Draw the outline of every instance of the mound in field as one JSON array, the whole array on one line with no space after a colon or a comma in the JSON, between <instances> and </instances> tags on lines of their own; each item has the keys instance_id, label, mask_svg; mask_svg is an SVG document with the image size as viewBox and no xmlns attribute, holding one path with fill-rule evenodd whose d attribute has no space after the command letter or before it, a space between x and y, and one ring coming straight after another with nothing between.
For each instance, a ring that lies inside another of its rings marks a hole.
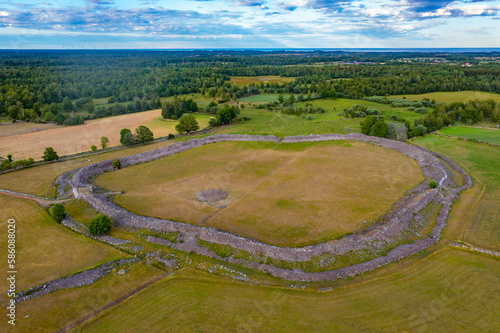
<instances>
[{"instance_id":1,"label":"mound in field","mask_svg":"<svg viewBox=\"0 0 500 333\"><path fill-rule=\"evenodd\" d=\"M209 189L200 192L196 194L195 198L203 202L214 202L225 199L229 195L225 192L217 189Z\"/></svg>"}]
</instances>

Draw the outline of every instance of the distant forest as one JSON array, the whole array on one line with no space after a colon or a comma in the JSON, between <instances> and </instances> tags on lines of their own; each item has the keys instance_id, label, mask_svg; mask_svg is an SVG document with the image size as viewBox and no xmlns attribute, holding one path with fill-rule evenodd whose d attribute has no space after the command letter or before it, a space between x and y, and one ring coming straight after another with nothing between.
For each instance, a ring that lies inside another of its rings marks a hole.
<instances>
[{"instance_id":1,"label":"distant forest","mask_svg":"<svg viewBox=\"0 0 500 333\"><path fill-rule=\"evenodd\" d=\"M16 120L51 122L68 125L79 124L88 119L142 111L161 107L160 98L191 93L200 93L226 101L261 93L310 94L320 97L339 97L357 99L373 96L383 96L401 94L416 94L440 91L473 90L500 93L500 63L479 63L478 57L499 57L500 54L457 53L453 54L409 53L357 53L314 51L309 52L275 51L142 51L129 50L97 51L81 50L77 51L0 51L0 116ZM263 83L242 87L229 82L231 76L260 76L275 75L297 78L293 83ZM105 106L96 105L94 99L106 99Z\"/></svg>"}]
</instances>

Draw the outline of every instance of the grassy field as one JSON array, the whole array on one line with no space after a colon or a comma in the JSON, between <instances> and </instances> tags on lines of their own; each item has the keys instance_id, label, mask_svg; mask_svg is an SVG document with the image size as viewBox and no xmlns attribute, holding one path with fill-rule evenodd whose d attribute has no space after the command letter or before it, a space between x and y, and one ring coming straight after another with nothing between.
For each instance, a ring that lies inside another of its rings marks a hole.
<instances>
[{"instance_id":1,"label":"grassy field","mask_svg":"<svg viewBox=\"0 0 500 333\"><path fill-rule=\"evenodd\" d=\"M500 130L496 129L486 129L470 127L460 126L454 126L450 127L446 127L438 131L443 134L450 135L461 138L464 137L470 139L474 139L497 144L500 144Z\"/></svg>"},{"instance_id":2,"label":"grassy field","mask_svg":"<svg viewBox=\"0 0 500 333\"><path fill-rule=\"evenodd\" d=\"M263 103L278 102L279 94L258 94L260 95L255 95L243 98L238 100L240 103ZM289 98L291 96L288 94L284 94L283 96L285 100Z\"/></svg>"},{"instance_id":3,"label":"grassy field","mask_svg":"<svg viewBox=\"0 0 500 333\"><path fill-rule=\"evenodd\" d=\"M19 332L54 332L61 329L71 322L86 315L145 283L159 274L164 272L144 263L140 263L133 266L122 276L118 275L116 269L107 276L91 285L65 290L60 290L38 298L22 303L18 307L18 318L16 322L16 327Z\"/></svg>"},{"instance_id":4,"label":"grassy field","mask_svg":"<svg viewBox=\"0 0 500 333\"><path fill-rule=\"evenodd\" d=\"M31 123L21 122L16 122L18 123L8 124L0 126L0 137L4 137L21 134L41 131L49 129L61 128L61 126L50 124Z\"/></svg>"},{"instance_id":5,"label":"grassy field","mask_svg":"<svg viewBox=\"0 0 500 333\"><path fill-rule=\"evenodd\" d=\"M222 143L206 146L137 166L102 175L96 179L96 185L115 190L124 190L126 194L115 197L116 202L138 214L167 218L179 221L218 227L245 236L282 246L295 246L340 236L370 225L364 221L372 222L387 211L404 193L424 179L416 162L394 151L367 144L350 142L312 144L283 144L272 147L273 143ZM199 202L194 198L198 192L213 188L229 192L228 198L222 203L229 206L220 210L213 206Z\"/></svg>"},{"instance_id":6,"label":"grassy field","mask_svg":"<svg viewBox=\"0 0 500 333\"><path fill-rule=\"evenodd\" d=\"M267 76L232 76L228 82L238 85L246 85L254 83L256 84L265 83L263 84L270 83L279 83L277 84L287 83L295 81L296 77Z\"/></svg>"},{"instance_id":7,"label":"grassy field","mask_svg":"<svg viewBox=\"0 0 500 333\"><path fill-rule=\"evenodd\" d=\"M185 271L172 278L166 279L105 313L86 325L79 328L77 332L170 331L249 331L272 332L325 331L427 332L452 331L495 331L500 325L499 310L500 260L454 250L447 250L417 264L414 268L397 273L389 277L361 284L357 284L323 293L279 289L233 282L193 271Z\"/></svg>"},{"instance_id":8,"label":"grassy field","mask_svg":"<svg viewBox=\"0 0 500 333\"><path fill-rule=\"evenodd\" d=\"M270 134L280 136L319 134L332 133L346 134L350 132L361 132L360 125L364 118L346 118L338 115L345 108L349 108L356 104L359 104L379 109L385 117L387 122L393 122L390 119L392 115L409 120L422 117L423 115L413 112L408 111L407 108L393 108L388 105L374 103L366 101L343 99L335 100L316 100L311 103L315 106L322 107L327 111L325 113L312 115L312 120L305 119L292 115L285 115L279 112L265 110L246 107L240 110L240 115L250 117L251 121L239 122L229 126L223 126L211 130L211 134L221 134L225 133L234 134ZM304 103L296 103L299 107L304 105Z\"/></svg>"},{"instance_id":9,"label":"grassy field","mask_svg":"<svg viewBox=\"0 0 500 333\"><path fill-rule=\"evenodd\" d=\"M150 128L156 137L166 136L170 133L176 134L175 127L178 121L165 121L160 119L161 115L161 110L155 110L87 121L84 125L54 128L54 129L9 136L0 138L0 156L5 156L10 153L17 159L32 157L36 160L41 160L44 151L46 147L53 147L59 155L66 155L90 150L91 145L100 146L100 137L105 136L109 138L109 147L119 145L120 134L119 133L121 129L128 128L133 131L140 125L144 125ZM207 127L210 117L203 115L195 115L202 128Z\"/></svg>"},{"instance_id":10,"label":"grassy field","mask_svg":"<svg viewBox=\"0 0 500 333\"><path fill-rule=\"evenodd\" d=\"M112 260L124 257L123 253L110 247L79 235L58 224L37 204L33 202L10 197L0 194L0 216L5 226L8 219L16 219L16 259L19 273L16 280L18 291L44 282L53 279ZM5 232L0 239L0 247L7 249L7 238ZM7 251L3 251L0 257L3 262L7 263ZM7 281L3 278L0 283L2 290L7 290L6 285ZM2 293L4 298L6 293Z\"/></svg>"},{"instance_id":11,"label":"grassy field","mask_svg":"<svg viewBox=\"0 0 500 333\"><path fill-rule=\"evenodd\" d=\"M500 250L500 172L500 148L472 142L453 139L440 136L430 135L415 140L414 142L420 145L443 154L464 165L470 174L476 178L482 184L484 184L484 193L476 195L475 202L470 204L470 221L464 230L464 240L475 245L493 249Z\"/></svg>"},{"instance_id":12,"label":"grassy field","mask_svg":"<svg viewBox=\"0 0 500 333\"><path fill-rule=\"evenodd\" d=\"M78 158L56 163L52 163L40 166L20 170L0 175L0 188L40 196L54 197L54 192L52 186L57 177L66 172L101 161L122 157L162 147L171 144L171 142L159 142L152 144L114 151L106 152L90 156Z\"/></svg>"},{"instance_id":13,"label":"grassy field","mask_svg":"<svg viewBox=\"0 0 500 333\"><path fill-rule=\"evenodd\" d=\"M388 96L394 98L401 98L405 97L409 100L417 100L419 101L425 98L432 100L434 99L437 102L443 102L447 104L454 102L465 102L476 99L481 100L485 100L492 99L496 101L496 102L500 102L500 94L483 92L477 91L462 91L458 92L436 92L424 94L411 95L400 95Z\"/></svg>"}]
</instances>

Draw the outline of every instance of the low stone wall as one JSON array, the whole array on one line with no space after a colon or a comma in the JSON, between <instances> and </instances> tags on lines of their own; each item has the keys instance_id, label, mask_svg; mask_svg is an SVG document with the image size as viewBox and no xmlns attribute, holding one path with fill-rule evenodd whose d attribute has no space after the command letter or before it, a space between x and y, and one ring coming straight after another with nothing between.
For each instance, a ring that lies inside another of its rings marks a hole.
<instances>
[{"instance_id":1,"label":"low stone wall","mask_svg":"<svg viewBox=\"0 0 500 333\"><path fill-rule=\"evenodd\" d=\"M328 253L336 255L365 248L369 246L382 247L394 241L394 237L406 229L414 216L428 204L434 200L443 206L438 216L436 224L429 237L407 245L402 245L390 251L388 255L363 263L328 272L308 273L297 270L288 270L267 265L259 265L259 269L267 271L275 276L292 280L316 281L351 276L372 270L416 253L435 243L439 238L446 224L451 205L461 191L471 185L470 177L466 176L466 185L456 188L437 157L425 149L401 142L358 134L340 135L335 134L286 137L280 142L289 143L340 140L352 140L370 143L395 150L415 160L428 180L413 189L408 196L400 201L391 212L384 217L387 222L374 225L359 233L346 236L340 239L300 248L278 247L240 236L211 227L203 227L172 221L136 215L108 201L104 195L95 194L87 190L90 178L112 169L111 160L98 163L82 168L69 181L78 196L87 201L100 212L109 216L114 220L116 225L127 228L144 228L164 232L179 232L184 241L181 246L183 250L205 255L208 250L197 245L197 238L210 242L228 245L236 249L247 251L254 255L261 255L278 260L295 261L306 261L317 255ZM120 158L123 167L149 161L211 143L230 141L260 141L279 142L280 138L272 136L230 135L219 135L174 144L170 146L135 155ZM430 189L427 182L431 179L437 180L440 185L438 189ZM465 173L455 162L449 164L458 171ZM249 268L255 264L248 263Z\"/></svg>"}]
</instances>

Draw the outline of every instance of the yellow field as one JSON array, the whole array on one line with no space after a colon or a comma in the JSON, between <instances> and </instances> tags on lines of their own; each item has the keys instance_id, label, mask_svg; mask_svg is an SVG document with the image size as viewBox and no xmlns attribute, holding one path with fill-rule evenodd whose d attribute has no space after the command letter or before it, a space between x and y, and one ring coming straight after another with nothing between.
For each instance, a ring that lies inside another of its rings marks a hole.
<instances>
[{"instance_id":1,"label":"yellow field","mask_svg":"<svg viewBox=\"0 0 500 333\"><path fill-rule=\"evenodd\" d=\"M22 290L71 273L126 256L125 254L109 246L104 245L88 238L77 234L58 224L36 203L6 196L0 194L0 218L4 226L5 231L0 239L0 246L5 250L0 254L0 258L7 269L7 219L16 219L16 259L19 272L17 276L17 289ZM3 278L0 283L1 290L7 290L6 285L7 281Z\"/></svg>"},{"instance_id":2,"label":"yellow field","mask_svg":"<svg viewBox=\"0 0 500 333\"><path fill-rule=\"evenodd\" d=\"M447 104L454 102L465 102L476 99L481 100L485 100L492 99L497 102L500 102L500 94L483 92L477 91L462 91L460 92L436 92L424 94L408 95L400 95L388 96L391 98L401 98L405 97L409 100L417 100L419 101L425 98L432 100L434 99L437 102L443 102Z\"/></svg>"},{"instance_id":3,"label":"yellow field","mask_svg":"<svg viewBox=\"0 0 500 333\"><path fill-rule=\"evenodd\" d=\"M42 165L34 168L28 168L0 175L0 188L18 192L41 196L52 197L53 194L51 190L52 185L57 178L63 173L98 162L110 159L117 158L163 147L172 143L163 141L147 145L141 146L114 151L100 153L95 155L72 159L61 162Z\"/></svg>"},{"instance_id":4,"label":"yellow field","mask_svg":"<svg viewBox=\"0 0 500 333\"><path fill-rule=\"evenodd\" d=\"M217 227L245 236L258 239L272 244L296 246L336 237L365 227L382 215L408 190L424 179L416 162L392 150L361 143L336 142L313 144L283 144L275 146L271 143L219 143L195 149L148 163L102 175L96 179L96 185L115 190L124 190L126 194L115 197L117 203L138 214L167 218L184 222ZM222 209L197 201L194 196L200 191L214 188L229 192L228 198L219 204L228 206Z\"/></svg>"},{"instance_id":5,"label":"yellow field","mask_svg":"<svg viewBox=\"0 0 500 333\"><path fill-rule=\"evenodd\" d=\"M293 82L295 79L295 77L268 76L248 76L250 77L242 76L232 76L229 82L238 85L247 85L253 83L259 84L262 83L266 84L267 83L280 83L278 84Z\"/></svg>"},{"instance_id":6,"label":"yellow field","mask_svg":"<svg viewBox=\"0 0 500 333\"><path fill-rule=\"evenodd\" d=\"M4 137L13 135L17 135L21 134L41 131L49 129L60 128L60 126L51 124L30 123L20 122L16 122L18 123L8 124L0 126L0 137Z\"/></svg>"},{"instance_id":7,"label":"yellow field","mask_svg":"<svg viewBox=\"0 0 500 333\"><path fill-rule=\"evenodd\" d=\"M105 136L109 138L109 147L119 145L120 134L119 133L121 129L128 128L133 131L140 125L144 125L150 128L156 137L160 137L168 135L169 133L176 134L175 127L178 121L167 121L161 120L161 109L143 112L87 121L84 125L64 127L59 127L47 130L3 137L0 137L0 156L13 155L14 159L20 159L32 157L36 160L41 160L45 148L49 147L53 147L59 155L66 155L90 150L91 145L100 146L100 137ZM210 117L201 115L196 115L201 128L205 128L208 124Z\"/></svg>"}]
</instances>

